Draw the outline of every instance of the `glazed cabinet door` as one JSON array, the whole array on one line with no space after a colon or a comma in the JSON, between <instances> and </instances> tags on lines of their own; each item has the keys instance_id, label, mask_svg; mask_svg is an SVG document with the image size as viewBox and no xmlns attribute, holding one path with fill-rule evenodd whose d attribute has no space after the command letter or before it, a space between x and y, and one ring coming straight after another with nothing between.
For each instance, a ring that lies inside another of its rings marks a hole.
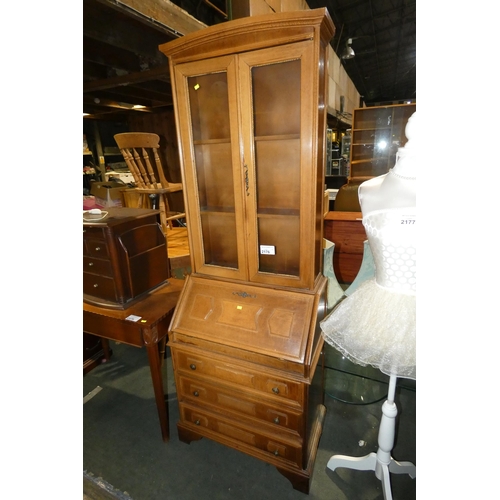
<instances>
[{"instance_id":1,"label":"glazed cabinet door","mask_svg":"<svg viewBox=\"0 0 500 500\"><path fill-rule=\"evenodd\" d=\"M196 273L273 285L312 289L319 270L318 256L321 252L322 239L318 230L316 212L322 199L323 170L318 169L316 145L318 130L318 62L312 41L308 41L175 65L175 83L178 96L178 112L187 197L188 223Z\"/></svg>"},{"instance_id":2,"label":"glazed cabinet door","mask_svg":"<svg viewBox=\"0 0 500 500\"><path fill-rule=\"evenodd\" d=\"M241 165L237 101L237 60L232 56L214 59L182 64L175 67L175 82L179 106L178 118L180 130L185 181L187 192L187 211L192 249L196 272L214 276L245 280L247 276L245 247Z\"/></svg>"},{"instance_id":3,"label":"glazed cabinet door","mask_svg":"<svg viewBox=\"0 0 500 500\"><path fill-rule=\"evenodd\" d=\"M239 60L242 112L242 137L245 155L244 162L247 211L248 261L250 281L291 287L312 288L315 276L313 271L315 231L315 193L318 170L313 149L315 144L314 135L318 105L317 79L317 60L314 55L312 42L304 42L276 48L271 48L240 55Z\"/></svg>"}]
</instances>

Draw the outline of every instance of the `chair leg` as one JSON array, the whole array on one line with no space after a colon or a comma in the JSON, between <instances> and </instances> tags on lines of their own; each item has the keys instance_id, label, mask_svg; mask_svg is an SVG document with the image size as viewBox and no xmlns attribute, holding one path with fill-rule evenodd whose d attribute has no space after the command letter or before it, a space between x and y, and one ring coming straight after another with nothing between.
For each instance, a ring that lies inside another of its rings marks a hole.
<instances>
[{"instance_id":1,"label":"chair leg","mask_svg":"<svg viewBox=\"0 0 500 500\"><path fill-rule=\"evenodd\" d=\"M163 194L159 196L159 202L160 218L163 231L166 232L171 226L167 220L168 202L166 202L164 193Z\"/></svg>"},{"instance_id":2,"label":"chair leg","mask_svg":"<svg viewBox=\"0 0 500 500\"><path fill-rule=\"evenodd\" d=\"M170 229L174 228L173 227L172 221L167 219L169 211L169 204L168 200L167 195L165 192L161 197L163 201L164 205L164 210L166 223L166 227L167 227Z\"/></svg>"}]
</instances>

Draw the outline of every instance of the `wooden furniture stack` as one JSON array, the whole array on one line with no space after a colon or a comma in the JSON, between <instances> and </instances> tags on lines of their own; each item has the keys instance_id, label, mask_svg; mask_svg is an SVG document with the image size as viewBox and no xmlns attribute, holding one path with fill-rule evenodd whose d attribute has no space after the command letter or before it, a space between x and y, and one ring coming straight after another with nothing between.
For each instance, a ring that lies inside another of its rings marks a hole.
<instances>
[{"instance_id":1,"label":"wooden furniture stack","mask_svg":"<svg viewBox=\"0 0 500 500\"><path fill-rule=\"evenodd\" d=\"M326 279L322 276L324 169L326 124L327 68L326 50L335 28L325 8L237 19L209 27L160 46L170 63L192 266L170 325L169 338L181 416L177 426L180 439L186 442L207 437L274 465L299 490L307 494L325 414L323 402L322 357L323 341L318 323L326 313Z\"/></svg>"}]
</instances>

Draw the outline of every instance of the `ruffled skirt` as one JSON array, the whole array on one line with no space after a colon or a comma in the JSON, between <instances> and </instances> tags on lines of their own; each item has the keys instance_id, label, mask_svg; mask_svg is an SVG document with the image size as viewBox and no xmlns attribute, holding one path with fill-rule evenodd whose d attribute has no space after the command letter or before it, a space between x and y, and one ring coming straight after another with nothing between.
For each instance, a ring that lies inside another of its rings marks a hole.
<instances>
[{"instance_id":1,"label":"ruffled skirt","mask_svg":"<svg viewBox=\"0 0 500 500\"><path fill-rule=\"evenodd\" d=\"M379 286L373 278L362 283L358 289L340 303L320 324L325 341L337 349L347 358L353 362L363 366L371 365L388 375L394 375L404 378L416 379L416 296L393 292Z\"/></svg>"}]
</instances>

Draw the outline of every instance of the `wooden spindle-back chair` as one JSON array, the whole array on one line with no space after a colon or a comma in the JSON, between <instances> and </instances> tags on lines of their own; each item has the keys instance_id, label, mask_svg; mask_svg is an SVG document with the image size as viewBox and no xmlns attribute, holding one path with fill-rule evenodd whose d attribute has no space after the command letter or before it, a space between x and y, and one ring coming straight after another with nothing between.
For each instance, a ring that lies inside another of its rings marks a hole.
<instances>
[{"instance_id":1,"label":"wooden spindle-back chair","mask_svg":"<svg viewBox=\"0 0 500 500\"><path fill-rule=\"evenodd\" d=\"M172 227L172 221L185 218L185 213L170 211L167 195L171 193L183 190L182 183L172 183L167 180L159 154L159 136L153 133L135 132L115 134L114 138L135 181L136 190L139 194L138 208L142 208L150 195L158 195L159 208L161 223L164 231Z\"/></svg>"}]
</instances>

